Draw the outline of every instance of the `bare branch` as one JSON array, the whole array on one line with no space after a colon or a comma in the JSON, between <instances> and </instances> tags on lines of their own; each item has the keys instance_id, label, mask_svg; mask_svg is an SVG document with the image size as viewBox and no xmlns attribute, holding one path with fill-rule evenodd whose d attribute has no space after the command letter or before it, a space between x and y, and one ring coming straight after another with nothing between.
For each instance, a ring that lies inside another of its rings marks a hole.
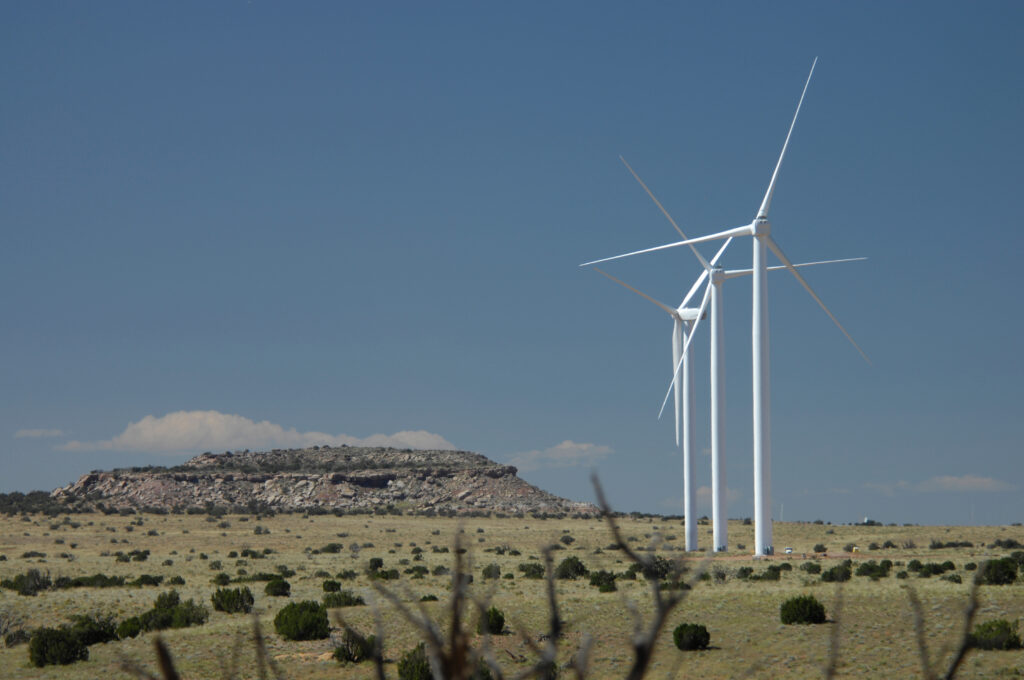
<instances>
[{"instance_id":1,"label":"bare branch","mask_svg":"<svg viewBox=\"0 0 1024 680\"><path fill-rule=\"evenodd\" d=\"M180 680L180 677L175 669L171 655L166 645L160 636L157 636L154 641L154 645L156 650L158 665L163 676L163 680Z\"/></svg>"},{"instance_id":2,"label":"bare branch","mask_svg":"<svg viewBox=\"0 0 1024 680\"><path fill-rule=\"evenodd\" d=\"M952 680L971 647L970 642L971 632L975 615L979 606L979 582L976 578L972 584L967 605L964 614L964 627L959 647L956 654L952 660L949 668L947 672L944 676L945 680Z\"/></svg>"},{"instance_id":3,"label":"bare branch","mask_svg":"<svg viewBox=\"0 0 1024 680\"><path fill-rule=\"evenodd\" d=\"M840 636L840 627L843 603L843 594L842 581L836 583L836 594L835 603L833 606L833 627L831 631L830 637L828 661L824 669L824 676L826 680L831 680L836 676L839 660Z\"/></svg>"},{"instance_id":4,"label":"bare branch","mask_svg":"<svg viewBox=\"0 0 1024 680\"><path fill-rule=\"evenodd\" d=\"M920 600L912 587L908 586L907 591L913 612L916 638L923 677L926 680L934 680L935 676L932 670L925 634L923 610Z\"/></svg>"}]
</instances>

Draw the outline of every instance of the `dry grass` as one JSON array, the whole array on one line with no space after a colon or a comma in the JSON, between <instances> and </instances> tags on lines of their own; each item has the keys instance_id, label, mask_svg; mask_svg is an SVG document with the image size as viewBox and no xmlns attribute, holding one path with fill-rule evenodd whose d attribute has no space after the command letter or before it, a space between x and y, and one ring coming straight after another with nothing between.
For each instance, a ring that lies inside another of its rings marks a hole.
<instances>
[{"instance_id":1,"label":"dry grass","mask_svg":"<svg viewBox=\"0 0 1024 680\"><path fill-rule=\"evenodd\" d=\"M202 516L140 516L144 524L127 531L133 517L82 515L69 518L83 526L50 528L63 518L0 518L0 577L9 578L31 567L49 571L52 576L101 573L134 576L144 573L185 577L179 592L209 605L213 560L220 560L226 573L269 571L282 564L296 570L290 599L264 596L261 583L251 584L269 655L289 678L361 678L372 676L371 664L343 667L329 657L331 641L286 642L273 633L272 617L287 602L322 598L321 578L314 573L355 569L361 576L342 585L378 604L387 674L395 677L394 663L423 636L361 575L370 557L382 557L386 568L453 566L453 554L431 553L432 546L452 547L459 531L476 581L469 591L504 610L510 630L545 631L549 626L546 581L524 579L515 567L534 558L543 562L543 549L567 532L576 540L566 549L551 553L555 562L574 554L590 568L623 571L630 563L624 552L604 549L615 541L603 520L465 519L359 516L346 517L285 515L269 518L223 517L224 528ZM843 587L841 625L785 626L779 623L778 606L789 596L811 592L824 603L831 618L837 607L837 589L795 569L777 582L746 582L731 577L740 566L752 566L759 573L766 565L740 550L710 559L705 566L731 574L726 583L699 582L659 629L648 677L741 677L804 678L824 675L834 640L838 643L835 677L922 677L912 609L905 585L913 585L922 609L923 631L935 669L946 669L958 651L971 578L962 565L991 556L986 549L929 550L930 540L969 541L981 547L998 538L1024 540L1021 527L876 527L775 523L778 547L793 546L794 554L774 557L799 565L817 542L837 552L849 542L862 547L853 559L954 561L964 581L963 586L934 578L878 581L857 577ZM590 678L623 678L634 664L634 612L647 624L657 612L644 580L619 582L620 592L602 594L582 580L555 582L566 635L557 648L559 665L568 663L585 639L591 639ZM209 623L199 628L167 631L162 635L183 678L223 678L236 649L240 677L259 677L250 618L212 612ZM0 609L24 616L28 626L57 625L76 612L99 611L125 618L148 609L163 588L66 589L24 598L6 590L0 594ZM31 668L25 646L0 651L0 678L128 678L121 665L131 659L157 673L152 633L135 639L90 647L90 661L66 667ZM623 518L618 521L626 545L639 549L662 537L658 554L677 559L683 531L680 520ZM442 601L423 605L428 615L444 621L451 577L431 576L413 581L405 574L399 582L386 582L402 603L413 608L421 595L436 594ZM1024 585L982 588L976 620L1024 618ZM1024 668L1024 652L969 653L956 677L1018 676ZM537 652L515 634L492 638L493 657L510 676L535 662ZM681 654L671 643L671 629L683 621L704 623L712 634L712 650ZM365 633L375 632L374 606L344 609L346 623ZM226 554L246 548L275 550L269 557L240 566ZM100 553L149 548L149 561L122 563ZM479 570L494 562L514 580L482 581ZM752 545L752 526L729 525L733 543ZM335 541L346 545L342 553L314 555L306 551ZM867 552L869 543L888 541L917 548ZM484 551L502 545L521 551L519 556ZM20 558L29 549L47 553L45 560ZM422 562L411 561L413 544L425 549ZM695 568L709 558L690 553L687 563ZM830 552L825 568L844 556ZM353 554L349 545L373 543ZM73 561L57 557L63 551L74 556ZM257 525L270 531L256 536Z\"/></svg>"}]
</instances>

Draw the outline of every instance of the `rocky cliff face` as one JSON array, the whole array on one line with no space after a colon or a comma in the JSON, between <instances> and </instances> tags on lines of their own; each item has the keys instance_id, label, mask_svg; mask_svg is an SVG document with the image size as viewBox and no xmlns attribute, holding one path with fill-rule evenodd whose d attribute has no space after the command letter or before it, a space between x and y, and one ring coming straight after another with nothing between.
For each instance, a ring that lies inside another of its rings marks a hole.
<instances>
[{"instance_id":1,"label":"rocky cliff face","mask_svg":"<svg viewBox=\"0 0 1024 680\"><path fill-rule=\"evenodd\" d=\"M204 453L174 468L153 467L95 471L82 476L77 482L52 491L54 499L81 507L158 508L169 510L210 506L286 511L318 509L369 510L391 506L402 510L465 513L474 511L571 513L595 514L595 506L556 497L518 478L516 467L498 464L479 454L457 451L422 451L342 446L272 451L264 453L239 452L219 454Z\"/></svg>"}]
</instances>

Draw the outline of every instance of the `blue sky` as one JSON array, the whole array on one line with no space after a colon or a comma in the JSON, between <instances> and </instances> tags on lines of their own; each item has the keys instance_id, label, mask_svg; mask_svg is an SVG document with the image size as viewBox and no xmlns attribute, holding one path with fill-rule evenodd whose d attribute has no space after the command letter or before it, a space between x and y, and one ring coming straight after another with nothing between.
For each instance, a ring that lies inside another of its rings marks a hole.
<instances>
[{"instance_id":1,"label":"blue sky","mask_svg":"<svg viewBox=\"0 0 1024 680\"><path fill-rule=\"evenodd\" d=\"M868 262L814 269L807 278L874 362L868 366L790 276L771 279L773 509L777 518L945 523L1024 521L1021 481L1022 393L1019 202L1024 152L1024 8L1018 3L518 3L105 3L98 5L10 2L0 12L0 285L0 458L2 491L54 488L91 469L137 464L173 464L196 452L335 441L455 446L519 464L526 479L559 494L590 500L589 471L597 468L616 508L680 513L683 469L669 421L654 418L670 376L670 323L663 313L577 263L673 240L675 233L617 159L622 153L691 236L749 222L757 210L813 57L820 59L781 174L772 209L773 235L794 261L868 255ZM729 515L751 516L749 285L735 281L726 290ZM691 254L678 249L608 265L608 271L675 305L700 271ZM707 448L707 335L697 338L698 449ZM726 267L749 266L749 244L740 241L725 256ZM701 454L698 484L709 485L709 457Z\"/></svg>"}]
</instances>

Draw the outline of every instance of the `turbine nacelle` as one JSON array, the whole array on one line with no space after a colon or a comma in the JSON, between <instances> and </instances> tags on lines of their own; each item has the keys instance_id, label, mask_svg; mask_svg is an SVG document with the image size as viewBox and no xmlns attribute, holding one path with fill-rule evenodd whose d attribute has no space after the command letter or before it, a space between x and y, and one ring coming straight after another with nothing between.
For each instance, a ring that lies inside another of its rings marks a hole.
<instances>
[{"instance_id":1,"label":"turbine nacelle","mask_svg":"<svg viewBox=\"0 0 1024 680\"><path fill-rule=\"evenodd\" d=\"M702 313L702 309L698 308L682 307L676 310L675 318L685 322L694 322L699 319L706 318L706 312Z\"/></svg>"}]
</instances>

